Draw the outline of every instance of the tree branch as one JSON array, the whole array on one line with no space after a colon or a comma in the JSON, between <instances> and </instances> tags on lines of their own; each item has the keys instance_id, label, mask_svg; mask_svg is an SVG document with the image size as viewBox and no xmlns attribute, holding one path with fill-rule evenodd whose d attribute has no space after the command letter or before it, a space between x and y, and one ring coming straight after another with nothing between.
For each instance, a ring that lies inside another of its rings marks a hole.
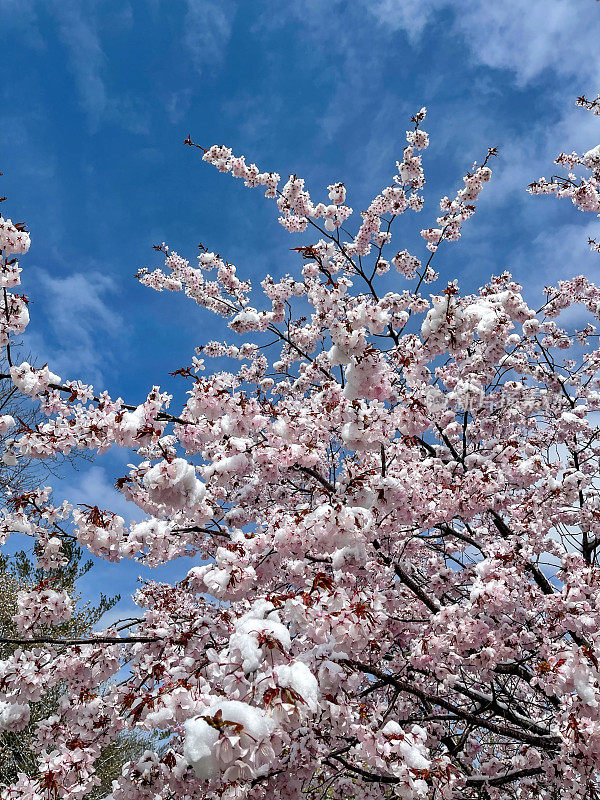
<instances>
[{"instance_id":1,"label":"tree branch","mask_svg":"<svg viewBox=\"0 0 600 800\"><path fill-rule=\"evenodd\" d=\"M460 707L440 696L430 693L392 675L387 674L375 666L365 665L352 659L341 659L340 663L364 673L381 679L407 693L417 697L425 702L439 706L474 725L485 729L502 736L536 746L546 750L554 751L559 745L561 740L557 737L549 735L538 735L512 727L490 721Z\"/></svg>"},{"instance_id":2,"label":"tree branch","mask_svg":"<svg viewBox=\"0 0 600 800\"><path fill-rule=\"evenodd\" d=\"M42 644L59 644L74 646L74 645L101 644L118 644L147 643L163 641L161 637L126 637L122 638L109 636L85 639L63 639L51 637L15 638L0 638L0 644L15 644L19 645Z\"/></svg>"}]
</instances>

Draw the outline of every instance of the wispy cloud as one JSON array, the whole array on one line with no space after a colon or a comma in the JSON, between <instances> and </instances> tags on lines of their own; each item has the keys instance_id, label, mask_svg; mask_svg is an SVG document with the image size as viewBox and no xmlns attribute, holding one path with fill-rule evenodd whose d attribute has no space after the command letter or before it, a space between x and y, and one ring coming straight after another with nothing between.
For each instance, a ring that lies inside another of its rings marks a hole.
<instances>
[{"instance_id":1,"label":"wispy cloud","mask_svg":"<svg viewBox=\"0 0 600 800\"><path fill-rule=\"evenodd\" d=\"M412 44L415 44L432 18L434 13L449 4L450 0L361 0L363 6L370 11L379 21L383 25L394 30L403 30L409 38Z\"/></svg>"},{"instance_id":2,"label":"wispy cloud","mask_svg":"<svg viewBox=\"0 0 600 800\"><path fill-rule=\"evenodd\" d=\"M528 184L543 176L549 178L554 173L563 174L564 170L554 164L554 160L561 151L570 152L574 150L581 153L586 151L595 145L600 137L600 128L597 118L582 110L568 108L562 117L550 126L541 123L522 135L509 137L503 141L499 160L496 164L496 174L490 191L495 203L503 203L510 199L520 198L521 202L531 202L525 190ZM536 201L543 204L543 197ZM568 204L563 200L565 211Z\"/></svg>"},{"instance_id":3,"label":"wispy cloud","mask_svg":"<svg viewBox=\"0 0 600 800\"><path fill-rule=\"evenodd\" d=\"M233 24L237 9L237 4L233 2L222 3L217 0L187 0L187 10L184 21L184 42L191 56L194 67L200 73L213 66L220 64L225 59L227 45L231 36Z\"/></svg>"},{"instance_id":4,"label":"wispy cloud","mask_svg":"<svg viewBox=\"0 0 600 800\"><path fill-rule=\"evenodd\" d=\"M522 13L524 3L514 0L501 3L475 2L471 0L466 11L455 14L455 24L465 35L465 39L478 61L487 66L512 70L519 83L523 84L535 79L549 69L559 75L596 84L600 75L600 56L597 45L600 14L597 4L570 0L527 0L526 13Z\"/></svg>"},{"instance_id":5,"label":"wispy cloud","mask_svg":"<svg viewBox=\"0 0 600 800\"><path fill-rule=\"evenodd\" d=\"M537 78L549 68L562 77L576 77L594 88L600 76L600 53L597 46L600 11L595 3L578 0L512 0L496 3L479 0L464 0L459 4L451 0L362 0L364 7L374 14L382 26L395 30L403 30L414 43L435 22L436 16L445 11L451 14L453 31L463 33L465 49L480 63L490 67L507 69L514 72L517 82L522 85Z\"/></svg>"},{"instance_id":6,"label":"wispy cloud","mask_svg":"<svg viewBox=\"0 0 600 800\"><path fill-rule=\"evenodd\" d=\"M115 283L111 278L99 272L78 273L59 278L40 268L31 269L32 285L36 286L33 300L39 300L44 310L45 331L43 336L34 334L28 336L28 343L38 355L48 361L52 369L64 379L82 379L101 387L103 382L103 371L112 359L110 343L125 334L122 317L114 309ZM101 353L97 343L100 337L106 344Z\"/></svg>"},{"instance_id":7,"label":"wispy cloud","mask_svg":"<svg viewBox=\"0 0 600 800\"><path fill-rule=\"evenodd\" d=\"M180 91L175 91L170 94L166 103L166 109L171 123L176 124L180 122L187 114L191 106L192 92L191 88L187 88Z\"/></svg>"},{"instance_id":8,"label":"wispy cloud","mask_svg":"<svg viewBox=\"0 0 600 800\"><path fill-rule=\"evenodd\" d=\"M43 46L44 42L38 26L38 20L35 8L35 4L34 0L0 0L0 23L4 32L10 31L11 28L18 31L20 38L28 45L40 50Z\"/></svg>"},{"instance_id":9,"label":"wispy cloud","mask_svg":"<svg viewBox=\"0 0 600 800\"><path fill-rule=\"evenodd\" d=\"M105 468L98 465L94 465L73 474L68 482L61 482L55 489L55 494L61 498L68 498L70 503L97 506L101 509L108 509L122 516L127 523L133 520L140 520L143 516L142 512L132 503L127 501L114 485L114 480L110 479Z\"/></svg>"},{"instance_id":10,"label":"wispy cloud","mask_svg":"<svg viewBox=\"0 0 600 800\"><path fill-rule=\"evenodd\" d=\"M600 276L600 259L597 254L589 250L588 237L597 236L597 223L593 220L582 219L580 224L568 223L540 232L529 247L521 252L516 260L521 266L521 273L527 276L538 292L543 285L555 284L559 280L572 278L584 273L589 279L597 281ZM532 270L532 257L535 253L535 264Z\"/></svg>"},{"instance_id":11,"label":"wispy cloud","mask_svg":"<svg viewBox=\"0 0 600 800\"><path fill-rule=\"evenodd\" d=\"M104 614L95 626L94 630L99 631L105 630L116 623L126 621L143 618L143 609L132 604L130 597L126 596L112 609L104 613ZM129 631L125 630L122 635L127 636ZM133 635L130 630L129 635Z\"/></svg>"},{"instance_id":12,"label":"wispy cloud","mask_svg":"<svg viewBox=\"0 0 600 800\"><path fill-rule=\"evenodd\" d=\"M81 107L86 115L90 129L94 132L104 121L109 121L135 133L142 133L147 131L147 110L144 104L122 92L113 92L107 86L107 74L109 60L104 50L102 38L103 27L111 33L133 26L133 13L129 3L124 3L115 11L106 15L96 0L50 0L48 7L57 25L59 38L65 50ZM0 0L7 5L7 16L14 20L20 16L21 0ZM33 7L28 12L33 23L35 14ZM29 9L29 1L25 0L24 5Z\"/></svg>"},{"instance_id":13,"label":"wispy cloud","mask_svg":"<svg viewBox=\"0 0 600 800\"><path fill-rule=\"evenodd\" d=\"M108 99L103 74L106 58L102 48L92 5L74 0L56 0L52 7L59 26L60 37L66 48L81 102L93 126L98 124L106 111Z\"/></svg>"}]
</instances>

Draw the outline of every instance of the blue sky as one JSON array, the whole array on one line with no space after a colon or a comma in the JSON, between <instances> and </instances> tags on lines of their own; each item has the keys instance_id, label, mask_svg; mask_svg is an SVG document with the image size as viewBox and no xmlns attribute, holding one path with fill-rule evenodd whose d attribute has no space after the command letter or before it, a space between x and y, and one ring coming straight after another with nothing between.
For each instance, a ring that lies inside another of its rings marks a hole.
<instances>
[{"instance_id":1,"label":"blue sky","mask_svg":"<svg viewBox=\"0 0 600 800\"><path fill-rule=\"evenodd\" d=\"M531 296L548 282L583 272L600 279L600 258L588 252L586 242L596 223L563 201L528 197L524 187L536 177L553 174L553 157L562 150L587 150L600 142L600 120L572 106L575 96L600 92L600 4L594 0L327 0L220 0L45 0L0 0L2 122L0 130L1 195L9 195L5 213L31 227L33 245L23 264L25 289L33 302L25 349L65 378L82 378L138 404L153 384L172 387L167 373L189 362L195 345L224 334L213 319L178 295L155 294L132 278L138 267L161 265L151 246L162 241L193 260L199 241L229 258L245 278L293 272L298 263L289 249L298 244L277 225L275 204L202 163L199 151L181 145L188 133L201 144L226 143L263 169L302 175L316 200L335 179L346 182L349 204L359 211L391 179L411 114L426 104L432 145L423 158L428 179L425 210L395 235L394 244L422 253L418 229L434 223L439 197L455 192L465 171L493 145L501 150L492 184L484 188L477 216L466 224L460 244L444 247L435 259L444 278L458 277L466 290L476 288L491 274L510 268ZM63 477L56 489L77 502L96 503L129 513L111 487L128 458L114 454ZM130 592L140 568L98 565L86 588ZM164 575L182 574L190 564L171 566Z\"/></svg>"}]
</instances>

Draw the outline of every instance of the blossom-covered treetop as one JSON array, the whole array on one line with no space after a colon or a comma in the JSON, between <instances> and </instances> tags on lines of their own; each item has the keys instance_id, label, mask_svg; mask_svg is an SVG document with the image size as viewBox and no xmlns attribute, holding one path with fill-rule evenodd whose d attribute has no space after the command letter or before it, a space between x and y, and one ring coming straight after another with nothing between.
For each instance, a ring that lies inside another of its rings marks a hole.
<instances>
[{"instance_id":1,"label":"blossom-covered treetop","mask_svg":"<svg viewBox=\"0 0 600 800\"><path fill-rule=\"evenodd\" d=\"M53 502L50 488L13 496L0 521L2 539L14 532L31 536L44 581L18 596L18 648L0 664L0 727L17 732L29 723L29 705L54 686L62 690L58 713L37 724L38 771L2 789L2 800L80 800L97 784L93 765L102 748L123 730L166 731L169 745L126 765L111 794L114 800L189 798L461 798L593 798L600 789L600 438L599 323L600 289L581 275L544 288L532 308L511 275L503 271L474 294L462 294L456 281L440 287L435 268L438 251L458 240L492 174L493 148L467 172L453 197L442 198L438 219L424 223L422 252L409 252L393 229L397 217L421 212L425 182L422 159L429 142L423 108L415 115L393 177L359 216L352 211L343 182L332 183L315 202L296 174L285 181L218 144L202 151L204 161L256 188L276 204L279 224L300 237L293 274L262 279L263 298L226 258L204 248L193 262L161 243L164 266L139 272L139 281L157 291L183 292L197 307L222 317L233 333L227 342L201 342L189 365L175 371L188 388L184 407L172 409L172 397L157 384L139 406L42 367L13 363L11 344L30 321L18 260L31 243L25 227L0 217L2 304L0 336L15 387L38 402L46 419L34 428L0 415L0 432L13 431L4 461L127 447L138 455L116 486L145 516L132 524L111 510ZM116 623L84 640L64 639L59 626L73 611L67 592L53 588L64 542L74 537L94 555L115 562L133 558L149 566L192 555L198 564L178 583L145 582L135 597L140 617ZM580 210L600 213L600 149L557 158L568 174L532 184L529 191L569 197ZM208 368L216 357L229 357L230 372ZM596 114L600 100L579 99Z\"/></svg>"}]
</instances>

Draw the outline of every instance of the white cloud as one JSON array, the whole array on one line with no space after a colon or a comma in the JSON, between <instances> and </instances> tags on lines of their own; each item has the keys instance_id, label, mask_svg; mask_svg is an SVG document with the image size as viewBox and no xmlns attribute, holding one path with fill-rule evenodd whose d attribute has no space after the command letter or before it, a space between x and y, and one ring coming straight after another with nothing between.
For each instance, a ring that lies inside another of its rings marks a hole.
<instances>
[{"instance_id":1,"label":"white cloud","mask_svg":"<svg viewBox=\"0 0 600 800\"><path fill-rule=\"evenodd\" d=\"M92 124L97 125L104 115L107 107L107 94L102 74L106 60L101 44L93 12L93 6L73 0L57 0L52 7L59 26L59 33L69 55L69 59L83 107L87 113Z\"/></svg>"},{"instance_id":2,"label":"white cloud","mask_svg":"<svg viewBox=\"0 0 600 800\"><path fill-rule=\"evenodd\" d=\"M394 30L402 30L406 33L413 44L417 42L435 12L449 4L449 0L362 0L363 4L378 20L382 24Z\"/></svg>"},{"instance_id":3,"label":"white cloud","mask_svg":"<svg viewBox=\"0 0 600 800\"><path fill-rule=\"evenodd\" d=\"M31 285L36 287L33 297L43 308L45 327L43 335L37 332L28 333L27 344L37 362L41 358L49 362L52 369L64 379L80 379L101 387L103 379L102 372L110 357L110 347L98 348L98 340L115 339L124 333L123 319L114 308L115 283L111 278L98 272L78 273L62 277L52 275L46 270L36 268L31 270Z\"/></svg>"},{"instance_id":4,"label":"white cloud","mask_svg":"<svg viewBox=\"0 0 600 800\"><path fill-rule=\"evenodd\" d=\"M458 160L460 153L458 149L463 142L467 151L478 149L482 154L487 145L499 146L499 158L491 163L494 173L489 189L489 202L499 205L508 202L549 204L546 198L530 198L526 191L527 185L543 176L549 178L554 174L564 175L566 171L553 162L560 152L585 152L600 142L600 124L598 118L585 110L575 107L572 97L563 96L556 102L562 113L557 117L555 113L516 135L501 129L494 131L487 119L479 113L474 114L470 126L461 126L461 136L456 139L457 149L454 155ZM564 211L568 209L568 202L563 199Z\"/></svg>"},{"instance_id":5,"label":"white cloud","mask_svg":"<svg viewBox=\"0 0 600 800\"><path fill-rule=\"evenodd\" d=\"M166 109L170 120L172 124L177 124L187 115L191 106L192 94L192 90L189 88L179 91L175 91L171 93L166 104Z\"/></svg>"},{"instance_id":6,"label":"white cloud","mask_svg":"<svg viewBox=\"0 0 600 800\"><path fill-rule=\"evenodd\" d=\"M517 81L521 86L533 80L549 69L563 77L576 77L586 84L581 90L594 90L600 76L600 52L597 45L600 16L598 5L587 0L504 0L500 3L484 0L402 0L363 0L364 5L384 27L394 30L403 30L414 43L442 11L452 14L452 30L464 34L465 49L480 63L493 68L504 68L513 71Z\"/></svg>"},{"instance_id":7,"label":"white cloud","mask_svg":"<svg viewBox=\"0 0 600 800\"><path fill-rule=\"evenodd\" d=\"M468 11L456 15L456 26L462 30L476 58L486 66L513 70L519 83L524 84L536 78L549 69L560 75L596 83L599 76L600 59L598 53L598 27L600 20L597 6L591 2L567 0L529 0L518 2L470 2Z\"/></svg>"},{"instance_id":8,"label":"white cloud","mask_svg":"<svg viewBox=\"0 0 600 800\"><path fill-rule=\"evenodd\" d=\"M222 3L217 0L187 0L187 10L184 21L184 42L190 53L194 66L198 72L202 73L207 68L219 64L224 60L238 4L232 2Z\"/></svg>"},{"instance_id":9,"label":"white cloud","mask_svg":"<svg viewBox=\"0 0 600 800\"><path fill-rule=\"evenodd\" d=\"M54 490L56 495L61 498L67 499L74 505L83 504L91 506L97 506L102 510L109 510L122 516L128 524L131 520L140 520L143 515L136 505L128 501L123 496L114 486L114 480L109 477L105 468L98 465L94 465L71 474L68 480L62 480Z\"/></svg>"},{"instance_id":10,"label":"white cloud","mask_svg":"<svg viewBox=\"0 0 600 800\"><path fill-rule=\"evenodd\" d=\"M0 11L2 28L5 34L12 28L18 31L19 39L22 42L37 49L43 48L43 40L38 25L38 19L35 10L35 5L34 0L0 0Z\"/></svg>"},{"instance_id":11,"label":"white cloud","mask_svg":"<svg viewBox=\"0 0 600 800\"><path fill-rule=\"evenodd\" d=\"M148 126L146 105L137 98L121 93L110 92L106 84L106 70L109 62L103 48L102 33L114 34L133 25L133 13L129 3L122 3L120 7L107 13L98 0L52 0L48 4L58 28L59 38L65 48L71 72L74 78L80 104L86 115L92 130L96 130L101 123L108 120L136 134L145 133ZM16 9L20 0L0 0Z\"/></svg>"},{"instance_id":12,"label":"white cloud","mask_svg":"<svg viewBox=\"0 0 600 800\"><path fill-rule=\"evenodd\" d=\"M592 214L582 215L581 224L567 224L556 226L551 229L542 231L533 241L526 251L522 251L517 260L521 266L521 274L529 276L539 293L543 285L555 284L559 280L572 278L584 273L591 281L597 281L600 277L600 256L588 247L588 237L598 236L598 226Z\"/></svg>"}]
</instances>

